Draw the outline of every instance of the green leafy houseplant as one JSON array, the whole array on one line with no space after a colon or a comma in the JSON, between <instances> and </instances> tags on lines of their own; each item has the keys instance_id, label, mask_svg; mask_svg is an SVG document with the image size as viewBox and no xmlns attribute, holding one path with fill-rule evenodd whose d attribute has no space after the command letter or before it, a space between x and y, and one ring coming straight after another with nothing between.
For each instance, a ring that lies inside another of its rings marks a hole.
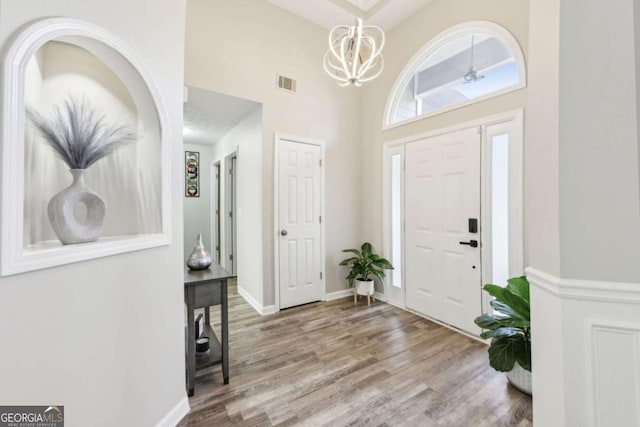
<instances>
[{"instance_id":1,"label":"green leafy houseplant","mask_svg":"<svg viewBox=\"0 0 640 427\"><path fill-rule=\"evenodd\" d=\"M352 268L346 278L349 282L349 287L353 286L354 280L368 281L373 279L369 277L372 276L382 280L384 276L384 269L393 269L392 264L386 259L372 252L372 247L370 243L366 242L361 245L360 250L356 249L346 249L342 251L354 254L355 255L341 261L339 265Z\"/></svg>"},{"instance_id":2,"label":"green leafy houseplant","mask_svg":"<svg viewBox=\"0 0 640 427\"><path fill-rule=\"evenodd\" d=\"M483 339L491 338L491 343L488 351L489 355L490 366L498 371L507 372L512 370L516 362L525 370L531 371L530 311L530 304L529 283L524 276L509 279L505 288L492 284L486 284L483 289L496 299L490 302L495 313L487 313L475 318L475 324L486 330L480 335Z\"/></svg>"}]
</instances>

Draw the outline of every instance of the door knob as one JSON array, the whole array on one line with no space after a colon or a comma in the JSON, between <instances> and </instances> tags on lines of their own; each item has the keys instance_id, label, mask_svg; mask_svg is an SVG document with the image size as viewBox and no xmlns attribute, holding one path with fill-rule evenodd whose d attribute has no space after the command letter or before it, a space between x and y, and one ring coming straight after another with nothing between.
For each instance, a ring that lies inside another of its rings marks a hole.
<instances>
[{"instance_id":1,"label":"door knob","mask_svg":"<svg viewBox=\"0 0 640 427\"><path fill-rule=\"evenodd\" d=\"M476 240L471 240L468 242L459 242L460 245L468 245L475 248L476 247L478 247L478 241Z\"/></svg>"},{"instance_id":2,"label":"door knob","mask_svg":"<svg viewBox=\"0 0 640 427\"><path fill-rule=\"evenodd\" d=\"M281 230L280 234L283 236L287 236L288 234L287 230L286 229L282 229L284 230Z\"/></svg>"}]
</instances>

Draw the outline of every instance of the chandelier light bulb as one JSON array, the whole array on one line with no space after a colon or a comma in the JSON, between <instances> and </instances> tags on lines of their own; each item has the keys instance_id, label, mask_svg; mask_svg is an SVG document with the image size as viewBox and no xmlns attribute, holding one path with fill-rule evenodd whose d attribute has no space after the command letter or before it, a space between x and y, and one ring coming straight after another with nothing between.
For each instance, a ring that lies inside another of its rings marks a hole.
<instances>
[{"instance_id":1,"label":"chandelier light bulb","mask_svg":"<svg viewBox=\"0 0 640 427\"><path fill-rule=\"evenodd\" d=\"M381 53L385 40L384 32L377 26L363 26L362 19L357 18L354 26L341 25L334 27L329 34L329 49L325 55L323 63L325 71L332 77L337 80L340 86L347 86L352 84L358 87L363 83L374 79L379 76L385 64Z\"/></svg>"}]
</instances>

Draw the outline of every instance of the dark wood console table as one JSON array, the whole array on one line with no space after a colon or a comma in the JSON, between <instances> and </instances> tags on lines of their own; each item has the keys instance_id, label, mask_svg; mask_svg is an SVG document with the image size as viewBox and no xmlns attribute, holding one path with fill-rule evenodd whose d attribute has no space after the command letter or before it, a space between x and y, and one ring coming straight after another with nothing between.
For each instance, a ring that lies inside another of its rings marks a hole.
<instances>
[{"instance_id":1,"label":"dark wood console table","mask_svg":"<svg viewBox=\"0 0 640 427\"><path fill-rule=\"evenodd\" d=\"M184 276L184 295L187 313L186 352L187 384L188 395L193 396L195 388L195 371L215 365L222 364L222 369L224 384L229 384L228 330L228 307L227 280L236 277L214 262L209 269L194 271L185 267ZM210 351L208 355L196 357L195 344L195 338L194 309L205 308L205 319L204 334L210 338ZM221 304L221 341L219 341L210 325L210 306Z\"/></svg>"}]
</instances>

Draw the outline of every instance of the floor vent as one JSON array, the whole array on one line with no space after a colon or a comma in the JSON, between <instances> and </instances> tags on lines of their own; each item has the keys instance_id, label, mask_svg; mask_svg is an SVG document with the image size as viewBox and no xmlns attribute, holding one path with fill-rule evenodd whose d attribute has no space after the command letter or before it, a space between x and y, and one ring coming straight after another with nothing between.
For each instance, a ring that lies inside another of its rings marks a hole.
<instances>
[{"instance_id":1,"label":"floor vent","mask_svg":"<svg viewBox=\"0 0 640 427\"><path fill-rule=\"evenodd\" d=\"M277 87L283 90L285 90L291 92L296 92L296 80L292 79L292 78L280 75L277 75Z\"/></svg>"}]
</instances>

